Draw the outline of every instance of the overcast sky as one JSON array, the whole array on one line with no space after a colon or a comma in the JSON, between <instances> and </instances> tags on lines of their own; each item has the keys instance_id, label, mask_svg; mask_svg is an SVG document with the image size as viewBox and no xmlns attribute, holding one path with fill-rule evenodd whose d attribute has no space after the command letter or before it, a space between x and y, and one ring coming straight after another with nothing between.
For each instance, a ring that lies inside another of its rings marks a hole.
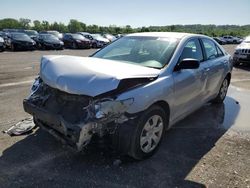
<instances>
[{"instance_id":1,"label":"overcast sky","mask_svg":"<svg viewBox=\"0 0 250 188\"><path fill-rule=\"evenodd\" d=\"M130 25L134 27L148 26L152 25L157 26L177 24L214 24L218 25L225 24L232 24L241 25L250 24L250 0L125 0L90 0L86 1L82 0L0 0L0 19L7 18L28 18L32 20L46 20L50 22L58 21L59 22L68 23L70 19L76 19L87 24L94 24L106 26L112 25L114 24L120 26Z\"/></svg>"}]
</instances>

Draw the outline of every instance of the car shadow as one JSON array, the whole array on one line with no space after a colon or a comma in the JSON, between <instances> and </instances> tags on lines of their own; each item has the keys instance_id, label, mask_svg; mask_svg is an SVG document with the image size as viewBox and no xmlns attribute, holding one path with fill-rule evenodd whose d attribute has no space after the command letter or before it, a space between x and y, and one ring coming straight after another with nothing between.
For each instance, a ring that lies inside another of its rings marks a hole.
<instances>
[{"instance_id":1,"label":"car shadow","mask_svg":"<svg viewBox=\"0 0 250 188\"><path fill-rule=\"evenodd\" d=\"M231 97L227 97L224 103L219 105L206 104L200 109L178 123L171 129L167 133L162 142L161 146L154 156L144 161L135 161L128 157L120 156L114 151L100 143L98 145L92 143L84 152L78 153L72 151L64 147L51 136L47 133L39 129L32 134L28 136L4 150L0 159L0 187L165 187L206 187L203 184L185 179L188 175L201 159L214 147L216 143L227 131L234 123L240 109L240 105Z\"/></svg>"},{"instance_id":2,"label":"car shadow","mask_svg":"<svg viewBox=\"0 0 250 188\"><path fill-rule=\"evenodd\" d=\"M244 64L241 64L237 66L234 67L237 69L241 69L246 71L250 71L250 65L245 63L246 64L242 63Z\"/></svg>"}]
</instances>

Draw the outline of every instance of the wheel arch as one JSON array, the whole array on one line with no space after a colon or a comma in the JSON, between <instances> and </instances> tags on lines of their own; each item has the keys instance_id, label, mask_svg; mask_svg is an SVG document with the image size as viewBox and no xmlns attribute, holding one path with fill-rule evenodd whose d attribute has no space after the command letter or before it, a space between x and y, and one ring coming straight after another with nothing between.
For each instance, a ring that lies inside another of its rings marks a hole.
<instances>
[{"instance_id":1,"label":"wheel arch","mask_svg":"<svg viewBox=\"0 0 250 188\"><path fill-rule=\"evenodd\" d=\"M228 79L230 85L231 77L231 73L227 73L226 77L224 78Z\"/></svg>"},{"instance_id":2,"label":"wheel arch","mask_svg":"<svg viewBox=\"0 0 250 188\"><path fill-rule=\"evenodd\" d=\"M167 117L167 122L168 120L167 125L168 126L167 129L169 127L169 123L170 113L170 109L169 105L166 101L162 100L161 100L159 101L158 101L152 104L149 108L154 105L160 106L164 111L165 112Z\"/></svg>"}]
</instances>

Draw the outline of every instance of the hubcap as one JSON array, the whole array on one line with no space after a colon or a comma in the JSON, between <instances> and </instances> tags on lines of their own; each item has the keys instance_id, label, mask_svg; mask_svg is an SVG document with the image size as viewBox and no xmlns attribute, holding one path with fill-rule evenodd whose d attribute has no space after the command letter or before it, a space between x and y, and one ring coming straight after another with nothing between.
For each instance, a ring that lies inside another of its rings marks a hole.
<instances>
[{"instance_id":1,"label":"hubcap","mask_svg":"<svg viewBox=\"0 0 250 188\"><path fill-rule=\"evenodd\" d=\"M220 95L221 99L225 98L227 92L228 86L228 81L229 80L225 79L222 84L220 92Z\"/></svg>"},{"instance_id":2,"label":"hubcap","mask_svg":"<svg viewBox=\"0 0 250 188\"><path fill-rule=\"evenodd\" d=\"M140 137L140 146L142 151L146 153L148 153L155 149L157 145L158 145L162 135L163 129L163 122L162 118L158 115L152 115L145 124L142 130Z\"/></svg>"}]
</instances>

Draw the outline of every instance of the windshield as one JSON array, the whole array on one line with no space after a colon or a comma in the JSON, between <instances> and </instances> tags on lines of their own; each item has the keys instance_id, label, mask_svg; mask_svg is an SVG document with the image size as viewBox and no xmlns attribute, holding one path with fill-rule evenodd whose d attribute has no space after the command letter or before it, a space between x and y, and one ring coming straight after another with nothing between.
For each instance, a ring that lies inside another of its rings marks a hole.
<instances>
[{"instance_id":1,"label":"windshield","mask_svg":"<svg viewBox=\"0 0 250 188\"><path fill-rule=\"evenodd\" d=\"M17 34L12 34L12 38L18 40L30 40L30 37L28 35L20 33L15 33Z\"/></svg>"},{"instance_id":2,"label":"windshield","mask_svg":"<svg viewBox=\"0 0 250 188\"><path fill-rule=\"evenodd\" d=\"M114 60L140 65L148 67L158 68L159 69L165 66L169 61L178 43L178 40L174 38L169 38L147 37L123 37L104 48L92 56L94 57L101 58L105 59Z\"/></svg>"},{"instance_id":3,"label":"windshield","mask_svg":"<svg viewBox=\"0 0 250 188\"><path fill-rule=\"evenodd\" d=\"M72 34L72 36L74 39L83 40L85 39L82 35L78 34Z\"/></svg>"},{"instance_id":4,"label":"windshield","mask_svg":"<svg viewBox=\"0 0 250 188\"><path fill-rule=\"evenodd\" d=\"M58 38L51 34L43 34L45 35L41 35L41 38L45 40L60 40Z\"/></svg>"},{"instance_id":5,"label":"windshield","mask_svg":"<svg viewBox=\"0 0 250 188\"><path fill-rule=\"evenodd\" d=\"M38 35L38 32L36 31L29 30L31 31L25 31L26 34L30 36L37 35Z\"/></svg>"},{"instance_id":6,"label":"windshield","mask_svg":"<svg viewBox=\"0 0 250 188\"><path fill-rule=\"evenodd\" d=\"M103 39L103 37L99 34L92 34L91 36L95 39Z\"/></svg>"}]
</instances>

